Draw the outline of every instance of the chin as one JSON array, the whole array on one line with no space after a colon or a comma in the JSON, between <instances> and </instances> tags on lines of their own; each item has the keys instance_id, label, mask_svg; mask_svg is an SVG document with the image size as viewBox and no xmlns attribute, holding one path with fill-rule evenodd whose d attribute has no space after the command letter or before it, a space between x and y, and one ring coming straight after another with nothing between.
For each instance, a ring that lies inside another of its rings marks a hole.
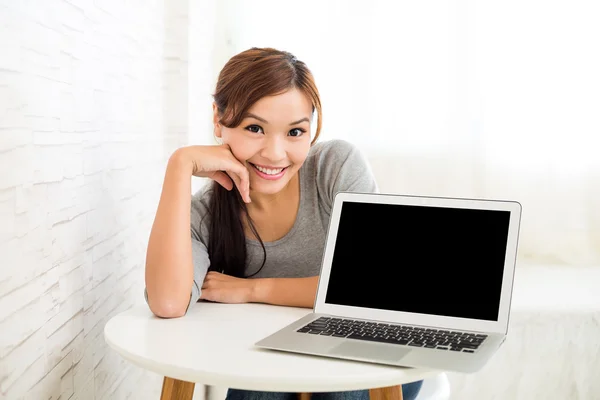
<instances>
[{"instance_id":1,"label":"chin","mask_svg":"<svg viewBox=\"0 0 600 400\"><path fill-rule=\"evenodd\" d=\"M273 180L265 179L260 177L255 171L251 171L250 182L250 187L254 192L266 195L273 195L279 193L287 187L296 171L295 169L291 170L288 166L288 169L281 178Z\"/></svg>"},{"instance_id":2,"label":"chin","mask_svg":"<svg viewBox=\"0 0 600 400\"><path fill-rule=\"evenodd\" d=\"M289 182L288 180L284 183L280 182L268 184L263 183L251 185L254 192L262 194L269 195L276 194L283 190Z\"/></svg>"}]
</instances>

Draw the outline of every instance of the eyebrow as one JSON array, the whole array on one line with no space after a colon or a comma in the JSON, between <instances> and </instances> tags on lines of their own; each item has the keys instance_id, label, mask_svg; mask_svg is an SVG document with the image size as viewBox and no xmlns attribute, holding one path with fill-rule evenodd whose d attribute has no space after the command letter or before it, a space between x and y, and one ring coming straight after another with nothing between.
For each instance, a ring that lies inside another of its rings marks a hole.
<instances>
[{"instance_id":1,"label":"eyebrow","mask_svg":"<svg viewBox=\"0 0 600 400\"><path fill-rule=\"evenodd\" d=\"M250 113L246 113L245 117L248 117L256 119L266 124L268 124L268 121L254 114ZM292 125L296 125L302 122L310 122L308 118L306 117L296 121L290 123L290 127Z\"/></svg>"}]
</instances>

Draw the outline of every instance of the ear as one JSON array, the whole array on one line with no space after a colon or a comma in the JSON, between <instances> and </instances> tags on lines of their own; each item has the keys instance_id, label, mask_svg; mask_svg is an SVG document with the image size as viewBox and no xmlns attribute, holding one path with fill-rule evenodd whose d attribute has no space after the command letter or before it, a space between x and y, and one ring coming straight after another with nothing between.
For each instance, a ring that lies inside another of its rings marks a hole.
<instances>
[{"instance_id":1,"label":"ear","mask_svg":"<svg viewBox=\"0 0 600 400\"><path fill-rule=\"evenodd\" d=\"M222 126L219 122L220 118L219 117L218 107L217 109L216 103L213 102L213 115L214 133L215 137L221 138L221 132Z\"/></svg>"}]
</instances>

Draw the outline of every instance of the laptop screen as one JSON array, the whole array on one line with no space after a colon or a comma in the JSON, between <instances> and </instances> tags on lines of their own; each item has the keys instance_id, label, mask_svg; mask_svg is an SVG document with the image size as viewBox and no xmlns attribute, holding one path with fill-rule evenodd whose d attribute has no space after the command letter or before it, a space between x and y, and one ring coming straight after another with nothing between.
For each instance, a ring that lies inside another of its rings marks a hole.
<instances>
[{"instance_id":1,"label":"laptop screen","mask_svg":"<svg viewBox=\"0 0 600 400\"><path fill-rule=\"evenodd\" d=\"M441 207L344 202L342 206L325 303L349 306L493 321L498 321L501 290L509 227L510 211L449 208Z\"/></svg>"}]
</instances>

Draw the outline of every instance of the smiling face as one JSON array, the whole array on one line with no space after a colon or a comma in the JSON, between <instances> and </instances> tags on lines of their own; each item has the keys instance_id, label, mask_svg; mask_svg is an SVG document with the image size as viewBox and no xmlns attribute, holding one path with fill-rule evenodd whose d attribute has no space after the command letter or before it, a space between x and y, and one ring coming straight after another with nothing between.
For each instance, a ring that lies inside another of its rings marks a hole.
<instances>
[{"instance_id":1,"label":"smiling face","mask_svg":"<svg viewBox=\"0 0 600 400\"><path fill-rule=\"evenodd\" d=\"M246 165L249 172L251 194L272 195L281 192L295 176L307 157L311 144L310 130L311 126L312 104L305 94L296 89L292 89L282 94L262 98L249 108L240 125L234 128L227 128L215 122L215 135L221 138L224 144L228 145L236 158ZM215 109L215 121L219 120Z\"/></svg>"}]
</instances>

